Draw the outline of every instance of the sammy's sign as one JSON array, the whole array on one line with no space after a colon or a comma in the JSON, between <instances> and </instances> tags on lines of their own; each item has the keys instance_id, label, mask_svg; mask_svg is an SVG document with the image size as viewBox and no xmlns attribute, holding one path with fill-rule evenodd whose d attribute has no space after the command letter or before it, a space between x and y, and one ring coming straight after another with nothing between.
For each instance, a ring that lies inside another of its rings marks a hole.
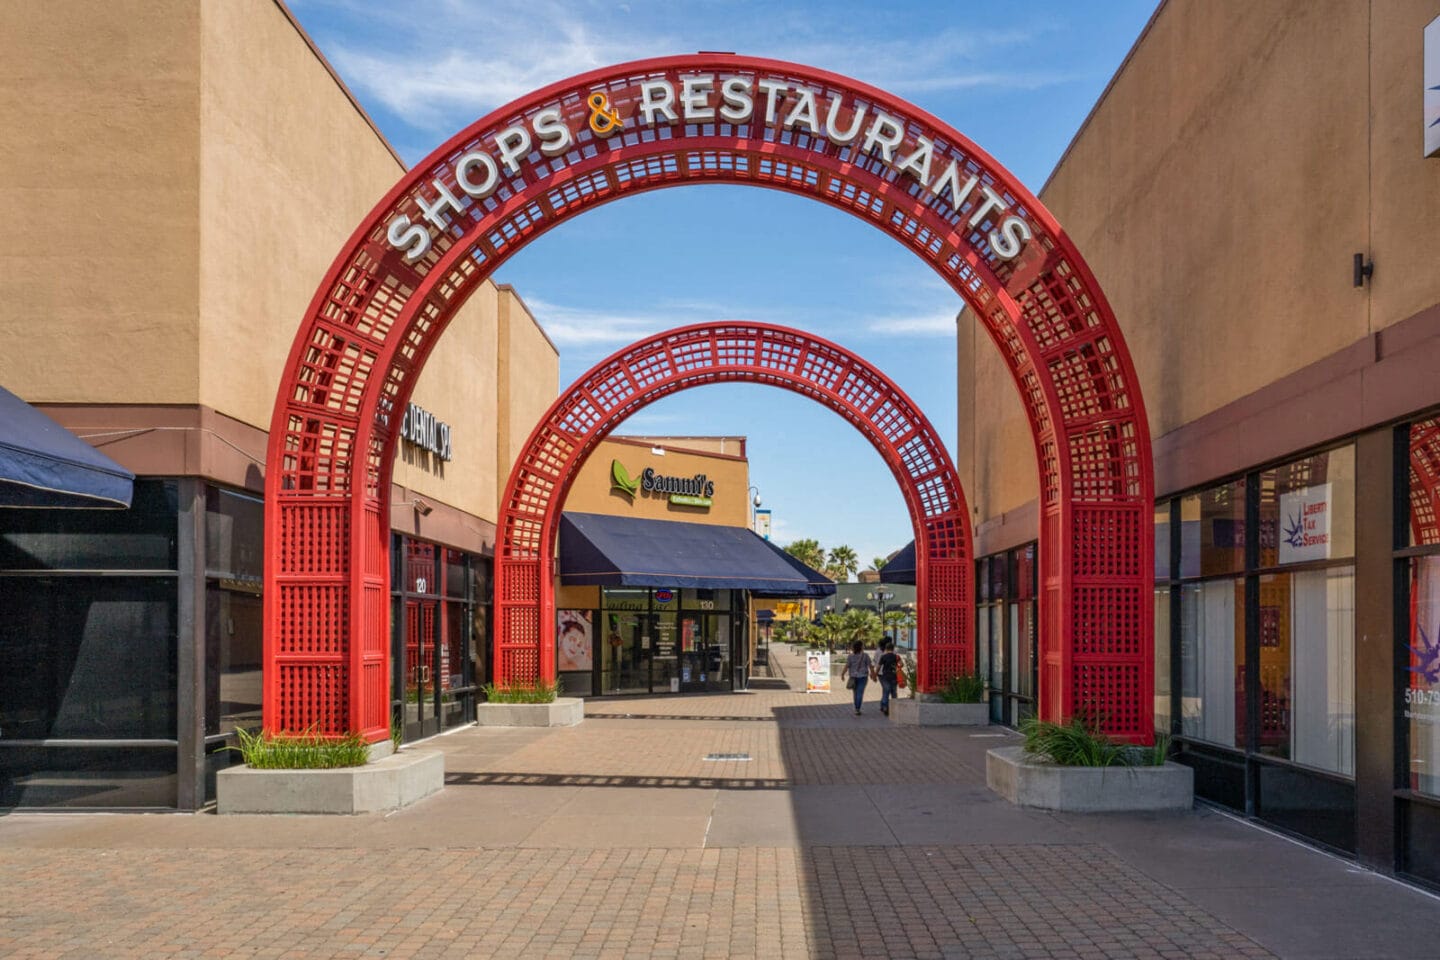
<instances>
[{"instance_id":1,"label":"sammy's sign","mask_svg":"<svg viewBox=\"0 0 1440 960\"><path fill-rule=\"evenodd\" d=\"M578 148L593 153L595 142L647 128L669 127L669 142L683 149L686 137L712 137L716 124L771 128L793 145L807 144L814 150L849 148L848 162L867 166L877 162L921 187L919 202L941 201L955 211L963 211L956 230L982 230L994 256L1007 261L1015 258L1034 235L1030 223L1012 210L1012 202L972 168L970 159L916 119L907 120L843 93L828 96L780 77L699 74L637 81L632 89L592 90L583 101L557 101L502 129L448 163L447 174L421 186L387 224L386 240L413 262L431 250L433 233L471 223L472 207L525 174L545 176L553 159Z\"/></svg>"},{"instance_id":2,"label":"sammy's sign","mask_svg":"<svg viewBox=\"0 0 1440 960\"><path fill-rule=\"evenodd\" d=\"M1300 489L1280 496L1281 531L1278 560L1282 564L1329 559L1331 544L1331 516L1333 509L1330 483Z\"/></svg>"}]
</instances>

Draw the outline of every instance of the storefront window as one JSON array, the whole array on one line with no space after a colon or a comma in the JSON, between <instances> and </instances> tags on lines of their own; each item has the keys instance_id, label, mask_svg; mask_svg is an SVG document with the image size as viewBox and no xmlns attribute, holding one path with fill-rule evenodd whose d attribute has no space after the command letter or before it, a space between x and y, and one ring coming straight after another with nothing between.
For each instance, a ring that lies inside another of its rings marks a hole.
<instances>
[{"instance_id":1,"label":"storefront window","mask_svg":"<svg viewBox=\"0 0 1440 960\"><path fill-rule=\"evenodd\" d=\"M231 733L238 727L247 729L260 727L262 698L263 582L263 500L250 494L209 486L206 490L206 687L205 732L208 737Z\"/></svg>"},{"instance_id":2,"label":"storefront window","mask_svg":"<svg viewBox=\"0 0 1440 960\"><path fill-rule=\"evenodd\" d=\"M1241 572L1244 566L1245 530L1245 485L1242 479L1181 498L1181 577L1192 577Z\"/></svg>"},{"instance_id":3,"label":"storefront window","mask_svg":"<svg viewBox=\"0 0 1440 960\"><path fill-rule=\"evenodd\" d=\"M488 638L488 618L486 605L476 602L483 581L488 578L488 561L453 549L397 535L392 539L392 582L395 588L392 609L392 704L395 717L402 725L405 739L414 740L473 720L478 686L486 680L479 650Z\"/></svg>"},{"instance_id":4,"label":"storefront window","mask_svg":"<svg viewBox=\"0 0 1440 960\"><path fill-rule=\"evenodd\" d=\"M1411 621L1406 657L1403 661L1406 681L1404 693L1403 716L1408 733L1409 751L1409 789L1433 796L1440 796L1440 554L1413 558L1410 565Z\"/></svg>"},{"instance_id":5,"label":"storefront window","mask_svg":"<svg viewBox=\"0 0 1440 960\"><path fill-rule=\"evenodd\" d=\"M688 610L717 611L730 610L730 600L731 590L721 590L692 589L687 588L680 591L682 608Z\"/></svg>"},{"instance_id":6,"label":"storefront window","mask_svg":"<svg viewBox=\"0 0 1440 960\"><path fill-rule=\"evenodd\" d=\"M1261 568L1348 558L1354 555L1354 504L1355 458L1353 446L1346 446L1308 457L1259 473L1260 555L1259 564Z\"/></svg>"},{"instance_id":7,"label":"storefront window","mask_svg":"<svg viewBox=\"0 0 1440 960\"><path fill-rule=\"evenodd\" d=\"M1154 516L1154 574L1156 581L1168 580L1171 576L1170 552L1171 534L1170 502L1166 501L1156 505Z\"/></svg>"},{"instance_id":8,"label":"storefront window","mask_svg":"<svg viewBox=\"0 0 1440 960\"><path fill-rule=\"evenodd\" d=\"M1179 649L1182 663L1181 729L1184 736L1230 747L1243 747L1245 743L1244 650L1244 580L1224 579L1185 585L1181 588L1181 633Z\"/></svg>"},{"instance_id":9,"label":"storefront window","mask_svg":"<svg viewBox=\"0 0 1440 960\"><path fill-rule=\"evenodd\" d=\"M1168 585L1161 584L1154 589L1155 619L1155 671L1154 728L1157 733L1168 735L1171 731L1171 663L1170 610L1170 589Z\"/></svg>"}]
</instances>

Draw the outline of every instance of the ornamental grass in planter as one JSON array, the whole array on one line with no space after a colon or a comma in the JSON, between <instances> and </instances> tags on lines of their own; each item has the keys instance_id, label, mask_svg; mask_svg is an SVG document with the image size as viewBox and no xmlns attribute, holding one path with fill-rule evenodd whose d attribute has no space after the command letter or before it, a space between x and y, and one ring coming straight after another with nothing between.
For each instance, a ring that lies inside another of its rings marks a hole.
<instances>
[{"instance_id":1,"label":"ornamental grass in planter","mask_svg":"<svg viewBox=\"0 0 1440 960\"><path fill-rule=\"evenodd\" d=\"M500 684L486 683L483 688L488 702L500 704L540 704L553 703L561 693L562 683L558 678L554 682L541 679L526 681L510 681Z\"/></svg>"},{"instance_id":2,"label":"ornamental grass in planter","mask_svg":"<svg viewBox=\"0 0 1440 960\"><path fill-rule=\"evenodd\" d=\"M274 732L262 730L254 732L238 727L235 732L240 745L226 748L240 752L245 764L253 769L288 770L328 769L363 766L369 761L369 747L358 733L352 732L340 737L325 736L310 728L300 733Z\"/></svg>"},{"instance_id":3,"label":"ornamental grass in planter","mask_svg":"<svg viewBox=\"0 0 1440 960\"><path fill-rule=\"evenodd\" d=\"M935 692L941 703L970 704L983 703L985 696L985 679L977 674L951 677L946 686Z\"/></svg>"},{"instance_id":4,"label":"ornamental grass in planter","mask_svg":"<svg viewBox=\"0 0 1440 960\"><path fill-rule=\"evenodd\" d=\"M1160 736L1153 747L1136 747L1113 740L1079 717L1074 717L1062 724L1031 717L1021 722L1019 729L1025 739L1024 748L1029 755L1063 766L1096 767L1126 766L1131 767L1156 767L1164 765L1168 757L1170 744L1168 736Z\"/></svg>"}]
</instances>

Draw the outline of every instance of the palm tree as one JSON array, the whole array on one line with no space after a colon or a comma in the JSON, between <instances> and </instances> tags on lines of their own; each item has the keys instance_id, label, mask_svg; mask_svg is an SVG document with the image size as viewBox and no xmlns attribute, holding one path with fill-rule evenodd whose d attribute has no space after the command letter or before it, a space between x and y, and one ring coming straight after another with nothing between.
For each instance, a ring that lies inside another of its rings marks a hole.
<instances>
[{"instance_id":1,"label":"palm tree","mask_svg":"<svg viewBox=\"0 0 1440 960\"><path fill-rule=\"evenodd\" d=\"M794 541L783 548L790 555L813 569L819 570L826 564L826 553L820 546L817 540L807 538Z\"/></svg>"},{"instance_id":2,"label":"palm tree","mask_svg":"<svg viewBox=\"0 0 1440 960\"><path fill-rule=\"evenodd\" d=\"M819 625L815 627L813 635L823 641L828 651L833 653L836 646L844 644L847 635L845 621L843 615L832 611L824 614Z\"/></svg>"},{"instance_id":3,"label":"palm tree","mask_svg":"<svg viewBox=\"0 0 1440 960\"><path fill-rule=\"evenodd\" d=\"M870 569L880 573L888 560L884 557L878 557L873 558Z\"/></svg>"},{"instance_id":4,"label":"palm tree","mask_svg":"<svg viewBox=\"0 0 1440 960\"><path fill-rule=\"evenodd\" d=\"M882 634L880 618L872 611L859 608L846 610L842 618L842 625L845 643L851 644L859 639L867 646L875 646Z\"/></svg>"},{"instance_id":5,"label":"palm tree","mask_svg":"<svg viewBox=\"0 0 1440 960\"><path fill-rule=\"evenodd\" d=\"M854 550L847 545L841 545L829 550L829 561L826 573L838 582L847 582L851 574L858 570L859 564L858 558Z\"/></svg>"}]
</instances>

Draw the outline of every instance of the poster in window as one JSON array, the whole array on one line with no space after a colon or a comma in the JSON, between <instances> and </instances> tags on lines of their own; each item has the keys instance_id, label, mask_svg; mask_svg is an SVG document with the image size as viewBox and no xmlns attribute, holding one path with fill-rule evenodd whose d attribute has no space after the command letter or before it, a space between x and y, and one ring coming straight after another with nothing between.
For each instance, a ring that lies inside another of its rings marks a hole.
<instances>
[{"instance_id":1,"label":"poster in window","mask_svg":"<svg viewBox=\"0 0 1440 960\"><path fill-rule=\"evenodd\" d=\"M589 610L562 609L558 611L557 648L557 667L560 672L577 671L588 671L593 669L593 612Z\"/></svg>"},{"instance_id":2,"label":"poster in window","mask_svg":"<svg viewBox=\"0 0 1440 960\"><path fill-rule=\"evenodd\" d=\"M1331 554L1331 512L1332 505L1331 484L1327 483L1300 489L1280 495L1280 521L1279 562L1283 564L1328 559Z\"/></svg>"}]
</instances>

